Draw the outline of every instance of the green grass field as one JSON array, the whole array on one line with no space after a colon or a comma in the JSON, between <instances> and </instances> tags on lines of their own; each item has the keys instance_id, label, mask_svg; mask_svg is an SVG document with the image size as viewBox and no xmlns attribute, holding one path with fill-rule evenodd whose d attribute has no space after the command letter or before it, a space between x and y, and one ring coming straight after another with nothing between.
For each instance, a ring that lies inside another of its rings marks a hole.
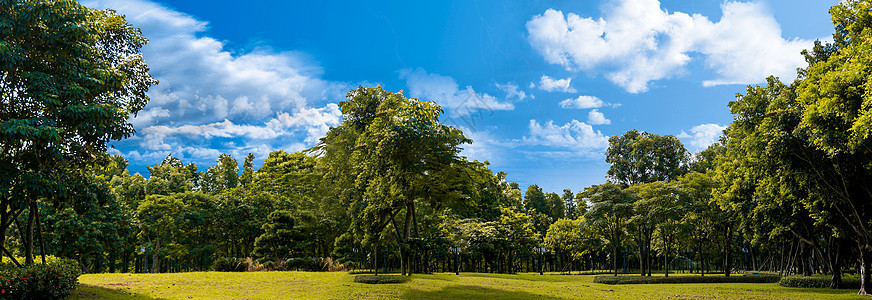
<instances>
[{"instance_id":1,"label":"green grass field","mask_svg":"<svg viewBox=\"0 0 872 300\"><path fill-rule=\"evenodd\" d=\"M250 272L242 273L197 272L193 273L153 274L88 274L80 277L80 284L69 299L463 299L467 298L490 299L526 299L535 298L560 299L869 299L858 295L855 290L803 289L781 287L776 284L741 284L737 283L709 284L606 285L593 283L593 275L553 275L521 274L515 275L468 273L459 276L449 273L426 275L414 275L411 281L401 284L372 285L353 282L354 276L344 272Z\"/></svg>"}]
</instances>

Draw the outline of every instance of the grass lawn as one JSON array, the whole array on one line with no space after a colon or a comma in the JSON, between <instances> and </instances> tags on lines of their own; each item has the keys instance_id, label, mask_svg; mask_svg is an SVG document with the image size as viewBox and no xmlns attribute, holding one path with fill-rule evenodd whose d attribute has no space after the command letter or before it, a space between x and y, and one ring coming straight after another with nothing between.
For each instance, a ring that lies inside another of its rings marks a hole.
<instances>
[{"instance_id":1,"label":"grass lawn","mask_svg":"<svg viewBox=\"0 0 872 300\"><path fill-rule=\"evenodd\" d=\"M188 273L156 274L87 274L80 277L80 284L69 299L457 299L468 298L491 299L517 299L540 298L563 299L812 299L871 299L856 295L856 290L803 289L781 287L776 284L756 284L734 283L710 284L668 284L608 285L592 283L594 275L555 275L521 274L515 275L468 273L457 276L452 273L413 276L412 280L402 284L371 285L353 282L354 276L343 272L255 272L235 273L213 272Z\"/></svg>"}]
</instances>

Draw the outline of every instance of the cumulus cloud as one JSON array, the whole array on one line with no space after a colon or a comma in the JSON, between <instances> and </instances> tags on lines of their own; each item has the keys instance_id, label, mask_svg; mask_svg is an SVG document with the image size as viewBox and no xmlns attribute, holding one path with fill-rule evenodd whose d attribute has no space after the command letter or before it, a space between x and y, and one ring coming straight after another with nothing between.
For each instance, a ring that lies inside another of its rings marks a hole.
<instances>
[{"instance_id":1,"label":"cumulus cloud","mask_svg":"<svg viewBox=\"0 0 872 300\"><path fill-rule=\"evenodd\" d=\"M113 143L119 153L130 156L131 160L145 159L144 163L153 163L169 153L197 162L213 163L219 153L244 154L250 151L263 158L268 151L280 149L291 151L303 149L314 144L330 126L338 124L340 114L335 102L341 99L351 85L319 79L322 72L318 65L311 64L305 54L291 51L281 52L260 48L250 51L227 49L226 44L207 35L208 23L156 3L145 0L87 0L83 4L89 7L114 9L127 17L128 22L140 29L149 42L141 51L150 68L150 73L161 82L148 91L151 100L144 110L129 119L138 133L133 138Z\"/></svg>"},{"instance_id":2,"label":"cumulus cloud","mask_svg":"<svg viewBox=\"0 0 872 300\"><path fill-rule=\"evenodd\" d=\"M677 137L683 140L685 144L690 145L689 149L694 152L697 152L705 149L712 144L715 143L726 127L717 124L713 124L703 124L695 126L690 129L690 134L684 131L681 132Z\"/></svg>"},{"instance_id":3,"label":"cumulus cloud","mask_svg":"<svg viewBox=\"0 0 872 300\"><path fill-rule=\"evenodd\" d=\"M610 120L605 118L604 114L600 112L595 109L594 109L589 112L588 117L588 123L592 124L593 125L601 125L610 124L611 122Z\"/></svg>"},{"instance_id":4,"label":"cumulus cloud","mask_svg":"<svg viewBox=\"0 0 872 300\"><path fill-rule=\"evenodd\" d=\"M701 54L704 64L718 76L702 83L706 86L741 83L746 84L762 82L768 75L775 75L787 80L795 78L795 69L805 63L800 51L811 46L813 41L798 39L783 39L779 23L760 3L726 2L721 6L723 15L717 23L702 15L677 12L668 12L662 9L658 0L619 0L605 10L602 18L596 19L550 9L528 21L526 25L529 34L528 41L549 63L560 65L571 71L602 72L607 79L631 93L647 92L651 81L674 77L686 72L685 67L691 60L691 53Z\"/></svg>"},{"instance_id":5,"label":"cumulus cloud","mask_svg":"<svg viewBox=\"0 0 872 300\"><path fill-rule=\"evenodd\" d=\"M496 87L506 93L506 98L508 99L513 98L517 98L518 100L522 100L526 98L527 94L519 88L517 84L509 82L510 83L503 84L495 83Z\"/></svg>"},{"instance_id":6,"label":"cumulus cloud","mask_svg":"<svg viewBox=\"0 0 872 300\"><path fill-rule=\"evenodd\" d=\"M565 99L559 103L560 107L565 108L585 109L594 108L598 108L606 105L602 100L597 97L593 96L582 95L576 98Z\"/></svg>"},{"instance_id":7,"label":"cumulus cloud","mask_svg":"<svg viewBox=\"0 0 872 300\"><path fill-rule=\"evenodd\" d=\"M574 93L577 91L571 85L571 78L555 79L546 75L544 75L540 78L539 89L550 92L558 91L561 92ZM531 87L535 86L535 84L531 83Z\"/></svg>"},{"instance_id":8,"label":"cumulus cloud","mask_svg":"<svg viewBox=\"0 0 872 300\"><path fill-rule=\"evenodd\" d=\"M434 73L429 73L421 67L415 69L406 69L400 70L400 79L405 80L411 97L415 97L427 101L433 101L440 105L450 114L456 116L466 116L478 111L514 110L514 105L509 102L500 100L495 97L485 93L478 93L469 85L464 89L460 89L458 84L454 78Z\"/></svg>"},{"instance_id":9,"label":"cumulus cloud","mask_svg":"<svg viewBox=\"0 0 872 300\"><path fill-rule=\"evenodd\" d=\"M533 146L543 146L560 149L572 156L586 156L597 153L608 146L608 137L604 136L600 131L595 131L591 125L575 120L563 125L557 125L552 121L542 124L535 120L530 120L529 127L529 136L523 137L521 141L524 145Z\"/></svg>"}]
</instances>

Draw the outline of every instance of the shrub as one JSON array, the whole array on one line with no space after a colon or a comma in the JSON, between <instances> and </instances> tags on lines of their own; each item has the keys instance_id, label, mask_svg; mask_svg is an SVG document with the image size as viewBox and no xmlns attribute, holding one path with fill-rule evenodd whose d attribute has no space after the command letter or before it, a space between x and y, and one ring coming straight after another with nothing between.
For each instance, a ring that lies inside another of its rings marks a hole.
<instances>
[{"instance_id":1,"label":"shrub","mask_svg":"<svg viewBox=\"0 0 872 300\"><path fill-rule=\"evenodd\" d=\"M53 260L45 264L36 264L20 268L8 262L0 264L0 299L58 299L63 298L69 295L78 283L78 278L81 273L78 263L72 260Z\"/></svg>"},{"instance_id":2,"label":"shrub","mask_svg":"<svg viewBox=\"0 0 872 300\"><path fill-rule=\"evenodd\" d=\"M214 261L211 267L211 269L215 271L228 272L243 272L248 271L249 266L247 260L243 258L233 258L221 257Z\"/></svg>"},{"instance_id":3,"label":"shrub","mask_svg":"<svg viewBox=\"0 0 872 300\"><path fill-rule=\"evenodd\" d=\"M354 281L354 282L370 284L390 284L403 283L408 281L408 276L396 275L356 275Z\"/></svg>"},{"instance_id":4,"label":"shrub","mask_svg":"<svg viewBox=\"0 0 872 300\"><path fill-rule=\"evenodd\" d=\"M806 276L796 275L782 277L778 284L785 287L808 288L829 288L831 281L831 276L823 275ZM840 288L845 289L859 289L860 285L860 280L858 276L843 275Z\"/></svg>"},{"instance_id":5,"label":"shrub","mask_svg":"<svg viewBox=\"0 0 872 300\"><path fill-rule=\"evenodd\" d=\"M689 283L774 283L779 281L780 277L772 275L761 275L759 276L732 276L728 277L722 276L680 276L660 277L624 276L597 276L593 279L595 283L610 284L666 284Z\"/></svg>"}]
</instances>

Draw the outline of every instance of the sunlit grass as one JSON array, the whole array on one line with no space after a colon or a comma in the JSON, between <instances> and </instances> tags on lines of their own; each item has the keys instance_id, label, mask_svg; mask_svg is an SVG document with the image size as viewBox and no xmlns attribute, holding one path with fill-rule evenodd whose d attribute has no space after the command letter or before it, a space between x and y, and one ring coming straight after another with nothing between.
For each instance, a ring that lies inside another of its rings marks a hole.
<instances>
[{"instance_id":1,"label":"sunlit grass","mask_svg":"<svg viewBox=\"0 0 872 300\"><path fill-rule=\"evenodd\" d=\"M844 299L849 298L868 299L857 295L855 290L803 289L781 287L776 284L745 284L741 283L705 284L608 285L592 283L593 275L566 275L529 273L515 275L472 273L462 273L459 277L450 272L430 275L416 274L408 283L373 285L353 282L354 276L343 272L249 272L243 273L197 272L193 273L154 274L88 274L80 277L80 284L70 299L456 299L473 298L506 299L548 298L557 299L784 299Z\"/></svg>"}]
</instances>

